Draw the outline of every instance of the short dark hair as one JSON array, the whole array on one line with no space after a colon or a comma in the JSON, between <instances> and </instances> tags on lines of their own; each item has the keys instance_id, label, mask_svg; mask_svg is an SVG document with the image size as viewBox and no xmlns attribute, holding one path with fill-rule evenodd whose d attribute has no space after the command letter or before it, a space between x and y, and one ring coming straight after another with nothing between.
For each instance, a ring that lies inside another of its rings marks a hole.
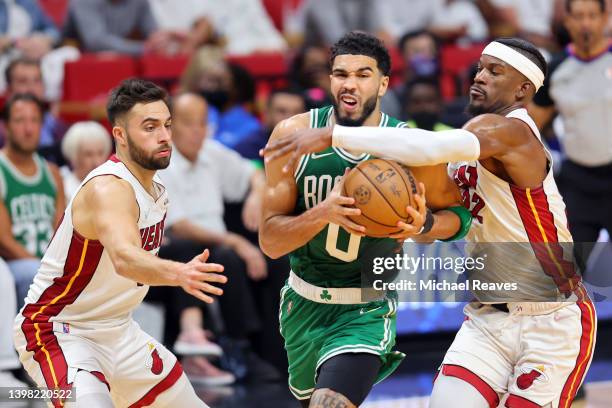
<instances>
[{"instance_id":1,"label":"short dark hair","mask_svg":"<svg viewBox=\"0 0 612 408\"><path fill-rule=\"evenodd\" d=\"M535 64L541 69L545 77L547 74L547 64L545 59L538 49L530 42L526 40L514 37L504 37L493 40L496 42L498 42L511 48L518 52L527 58Z\"/></svg>"},{"instance_id":2,"label":"short dark hair","mask_svg":"<svg viewBox=\"0 0 612 408\"><path fill-rule=\"evenodd\" d=\"M5 70L5 79L7 86L10 86L14 69L19 65L24 65L35 66L41 70L40 62L35 59L24 57L20 57L11 61ZM42 75L42 70L41 73Z\"/></svg>"},{"instance_id":3,"label":"short dark hair","mask_svg":"<svg viewBox=\"0 0 612 408\"><path fill-rule=\"evenodd\" d=\"M108 118L111 124L115 125L117 119L127 113L138 103L150 103L162 100L170 108L167 98L167 92L162 88L152 82L136 78L132 78L123 81L121 84L112 90L106 107Z\"/></svg>"},{"instance_id":4,"label":"short dark hair","mask_svg":"<svg viewBox=\"0 0 612 408\"><path fill-rule=\"evenodd\" d=\"M591 1L596 1L599 5L602 12L605 12L606 10L606 0L593 0ZM571 3L575 0L565 0L565 8L567 13L571 13Z\"/></svg>"},{"instance_id":5,"label":"short dark hair","mask_svg":"<svg viewBox=\"0 0 612 408\"><path fill-rule=\"evenodd\" d=\"M417 29L419 30L410 31L406 33L402 36L398 42L398 48L401 53L405 45L408 41L421 36L424 35L431 37L434 42L436 50L436 54L439 50L440 46L440 42L439 38L429 31L425 29Z\"/></svg>"},{"instance_id":6,"label":"short dark hair","mask_svg":"<svg viewBox=\"0 0 612 408\"><path fill-rule=\"evenodd\" d=\"M6 102L3 109L2 114L2 118L7 122L10 120L12 108L14 104L20 101L34 103L40 111L41 119L42 121L42 116L44 115L45 109L44 103L34 95L30 93L18 93L11 96Z\"/></svg>"},{"instance_id":7,"label":"short dark hair","mask_svg":"<svg viewBox=\"0 0 612 408\"><path fill-rule=\"evenodd\" d=\"M300 98L306 106L306 97L302 89L295 87L283 87L279 88L276 88L272 90L268 96L267 101L269 107L273 99L276 95L283 94L287 94L295 96Z\"/></svg>"},{"instance_id":8,"label":"short dark hair","mask_svg":"<svg viewBox=\"0 0 612 408\"><path fill-rule=\"evenodd\" d=\"M330 60L332 64L336 57L340 55L362 55L370 57L376 60L379 70L386 76L390 75L391 65L391 60L388 51L381 40L374 36L360 31L351 31L341 38L332 46Z\"/></svg>"}]
</instances>

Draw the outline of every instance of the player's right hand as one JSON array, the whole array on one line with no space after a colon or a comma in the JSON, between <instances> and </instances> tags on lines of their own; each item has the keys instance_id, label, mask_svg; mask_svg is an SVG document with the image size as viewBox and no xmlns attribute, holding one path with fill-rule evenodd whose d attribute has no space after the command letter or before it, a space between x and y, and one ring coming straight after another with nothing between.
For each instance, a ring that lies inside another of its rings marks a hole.
<instances>
[{"instance_id":1,"label":"player's right hand","mask_svg":"<svg viewBox=\"0 0 612 408\"><path fill-rule=\"evenodd\" d=\"M350 233L360 236L365 236L366 228L352 221L348 216L360 216L361 210L350 206L354 205L355 199L351 197L347 197L342 195L344 183L348 171L347 167L343 176L338 182L327 196L326 199L319 204L322 210L324 219L329 222L340 226Z\"/></svg>"},{"instance_id":2,"label":"player's right hand","mask_svg":"<svg viewBox=\"0 0 612 408\"><path fill-rule=\"evenodd\" d=\"M189 263L185 263L179 274L179 285L189 294L207 303L212 303L214 300L210 295L220 296L223 292L223 290L209 283L227 283L227 277L220 274L224 269L223 265L206 262L210 254L207 248L201 254L196 256Z\"/></svg>"}]
</instances>

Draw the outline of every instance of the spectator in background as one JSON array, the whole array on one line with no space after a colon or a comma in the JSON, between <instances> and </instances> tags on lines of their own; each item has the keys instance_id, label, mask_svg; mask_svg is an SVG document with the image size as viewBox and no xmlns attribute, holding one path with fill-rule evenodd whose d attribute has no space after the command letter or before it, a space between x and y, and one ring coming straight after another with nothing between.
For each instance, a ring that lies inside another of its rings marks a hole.
<instances>
[{"instance_id":1,"label":"spectator in background","mask_svg":"<svg viewBox=\"0 0 612 408\"><path fill-rule=\"evenodd\" d=\"M282 352L282 344L278 335L277 319L268 319L278 307L278 301L274 300L287 274L286 264L268 263L259 248L241 236L227 231L223 218L224 202L245 201L242 216L245 225L251 230L258 229L264 174L248 160L214 140L207 137L206 120L207 109L206 102L201 96L187 93L177 96L173 102L173 139L175 148L170 166L159 173L174 200L168 212L167 221L169 243L161 249L160 256L178 260L201 252L204 246L211 249L211 262L223 262L228 279L219 302L228 335L233 339L246 342L248 336L260 331L260 336L271 336L277 341L271 347L279 347L268 352L277 353ZM269 264L276 269L268 273ZM259 313L256 303L260 305L261 313Z\"/></svg>"},{"instance_id":2,"label":"spectator in background","mask_svg":"<svg viewBox=\"0 0 612 408\"><path fill-rule=\"evenodd\" d=\"M327 48L322 46L306 45L298 50L292 62L289 74L289 78L292 86L302 89L307 99L307 108L323 106L330 104L331 100L329 96L330 88L330 81L329 74L330 70L329 59L329 52Z\"/></svg>"},{"instance_id":3,"label":"spectator in background","mask_svg":"<svg viewBox=\"0 0 612 408\"><path fill-rule=\"evenodd\" d=\"M554 0L539 1L525 0L477 0L476 2L489 25L489 30L493 37L508 36L517 36L528 40L540 48L550 49L555 47L552 37L552 26L554 10Z\"/></svg>"},{"instance_id":4,"label":"spectator in background","mask_svg":"<svg viewBox=\"0 0 612 408\"><path fill-rule=\"evenodd\" d=\"M0 71L4 70L11 60L20 56L38 60L47 54L59 40L60 36L58 31L52 22L44 13L36 0L6 0L0 2ZM0 92L4 91L6 85L1 78L0 83Z\"/></svg>"},{"instance_id":5,"label":"spectator in background","mask_svg":"<svg viewBox=\"0 0 612 408\"><path fill-rule=\"evenodd\" d=\"M395 44L401 36L408 32L423 30L431 31L438 37L443 40L453 41L459 39L470 41L481 41L486 39L488 32L486 23L478 8L471 1L465 0L376 0L374 14L378 23L376 30L383 39L389 44Z\"/></svg>"},{"instance_id":6,"label":"spectator in background","mask_svg":"<svg viewBox=\"0 0 612 408\"><path fill-rule=\"evenodd\" d=\"M33 95L41 101L45 101L45 88L43 80L41 64L36 60L23 57L13 60L7 67L5 73L5 78L7 85L7 90L6 97L9 98L16 94L28 93ZM44 103L45 108L42 127L40 132L39 147L44 151L40 152L47 158L55 162L62 162L57 160L58 156L57 148L67 128L66 124L57 115L58 107L56 104Z\"/></svg>"},{"instance_id":7,"label":"spectator in background","mask_svg":"<svg viewBox=\"0 0 612 408\"><path fill-rule=\"evenodd\" d=\"M607 229L608 233L612 233L612 140L612 129L610 122L612 107L612 45L604 33L608 18L605 0L566 0L566 15L565 23L573 42L559 56L552 61L543 86L535 96L529 110L539 128L547 127L558 111L563 122L564 133L558 135L566 157L562 164L558 182L566 204L570 230L575 243L596 241L601 229ZM590 248L586 245L582 257L585 262Z\"/></svg>"},{"instance_id":8,"label":"spectator in background","mask_svg":"<svg viewBox=\"0 0 612 408\"><path fill-rule=\"evenodd\" d=\"M166 30L170 30L182 33L188 39L187 43L192 50L201 45L213 42L218 36L227 53L231 55L249 54L260 51L284 51L287 46L282 36L274 26L260 0L224 0L221 5L217 0L149 0L155 18L160 28Z\"/></svg>"},{"instance_id":9,"label":"spectator in background","mask_svg":"<svg viewBox=\"0 0 612 408\"><path fill-rule=\"evenodd\" d=\"M147 0L70 0L66 24L64 30L65 37L76 40L83 50L91 52L110 51L133 55L140 55L146 52L171 53L178 51L177 43L184 40L179 34L167 31L159 30Z\"/></svg>"},{"instance_id":10,"label":"spectator in background","mask_svg":"<svg viewBox=\"0 0 612 408\"><path fill-rule=\"evenodd\" d=\"M406 83L417 77L436 77L440 74L439 45L437 38L430 32L426 30L418 30L405 33L398 42L400 52L404 63L405 69L403 73L403 79Z\"/></svg>"},{"instance_id":11,"label":"spectator in background","mask_svg":"<svg viewBox=\"0 0 612 408\"><path fill-rule=\"evenodd\" d=\"M233 149L246 137L262 128L259 120L246 108L253 103L255 92L255 82L248 72L238 66L225 61L222 51L216 48L204 47L194 54L181 80L182 90L199 94L203 96L209 104L208 119L211 131L215 139L226 146Z\"/></svg>"},{"instance_id":12,"label":"spectator in background","mask_svg":"<svg viewBox=\"0 0 612 408\"><path fill-rule=\"evenodd\" d=\"M19 306L21 306L40 264L40 260L52 237L56 226L63 213L65 201L62 181L57 167L41 158L36 152L39 142L43 113L41 102L32 94L15 94L7 102L5 108L5 119L7 131L7 144L0 152L0 256L6 259L16 282Z\"/></svg>"},{"instance_id":13,"label":"spectator in background","mask_svg":"<svg viewBox=\"0 0 612 408\"><path fill-rule=\"evenodd\" d=\"M92 170L105 162L108 158L112 149L111 137L106 128L97 122L93 121L86 121L73 124L67 132L62 141L61 148L63 156L68 162L70 166L62 166L60 169L64 185L64 191L67 203L71 199L81 183Z\"/></svg>"},{"instance_id":14,"label":"spectator in background","mask_svg":"<svg viewBox=\"0 0 612 408\"><path fill-rule=\"evenodd\" d=\"M334 43L347 32L355 30L361 30L370 32L374 32L376 28L375 14L373 12L376 0L305 0L300 9L299 29L306 45L315 45L326 47Z\"/></svg>"},{"instance_id":15,"label":"spectator in background","mask_svg":"<svg viewBox=\"0 0 612 408\"><path fill-rule=\"evenodd\" d=\"M436 78L419 77L414 79L407 85L403 107L404 117L409 127L434 131L448 130L452 128L440 121L441 116L443 109L443 105L439 85Z\"/></svg>"},{"instance_id":16,"label":"spectator in background","mask_svg":"<svg viewBox=\"0 0 612 408\"><path fill-rule=\"evenodd\" d=\"M0 288L2 288L2 296L0 296L0 383L2 387L9 387L14 388L28 386L14 377L10 370L17 369L20 365L13 343L13 330L14 320L17 313L16 307L17 303L14 280L8 267L2 258L0 258Z\"/></svg>"},{"instance_id":17,"label":"spectator in background","mask_svg":"<svg viewBox=\"0 0 612 408\"><path fill-rule=\"evenodd\" d=\"M235 150L245 158L256 161L261 164L261 159L259 155L259 150L265 146L275 126L281 121L306 111L306 101L303 93L299 89L291 88L280 88L272 91L268 97L266 108L264 113L263 126L259 131L255 132L247 137L240 143L236 146Z\"/></svg>"}]
</instances>

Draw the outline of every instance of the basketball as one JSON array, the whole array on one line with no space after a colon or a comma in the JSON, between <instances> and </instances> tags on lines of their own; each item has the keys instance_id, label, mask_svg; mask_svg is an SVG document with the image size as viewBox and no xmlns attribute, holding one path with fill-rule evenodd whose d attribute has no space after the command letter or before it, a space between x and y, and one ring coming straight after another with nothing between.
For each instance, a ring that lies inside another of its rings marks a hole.
<instances>
[{"instance_id":1,"label":"basketball","mask_svg":"<svg viewBox=\"0 0 612 408\"><path fill-rule=\"evenodd\" d=\"M415 207L414 194L418 193L418 184L410 169L395 162L381 159L373 159L361 163L351 170L346 176L343 194L348 197L353 197L355 201L354 206L362 211L360 216L350 216L351 220L367 228L366 234L371 237L384 237L402 230L396 226L398 221L410 222L411 220L406 210L407 206Z\"/></svg>"}]
</instances>

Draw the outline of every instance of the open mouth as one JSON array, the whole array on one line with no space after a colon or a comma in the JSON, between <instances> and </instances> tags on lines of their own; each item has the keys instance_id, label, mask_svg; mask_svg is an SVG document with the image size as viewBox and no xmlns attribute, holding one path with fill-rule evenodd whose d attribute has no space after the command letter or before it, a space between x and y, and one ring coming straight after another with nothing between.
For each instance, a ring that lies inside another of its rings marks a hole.
<instances>
[{"instance_id":1,"label":"open mouth","mask_svg":"<svg viewBox=\"0 0 612 408\"><path fill-rule=\"evenodd\" d=\"M356 110L358 106L358 99L353 96L348 94L344 94L340 96L340 101L342 105L344 110L351 112Z\"/></svg>"}]
</instances>

